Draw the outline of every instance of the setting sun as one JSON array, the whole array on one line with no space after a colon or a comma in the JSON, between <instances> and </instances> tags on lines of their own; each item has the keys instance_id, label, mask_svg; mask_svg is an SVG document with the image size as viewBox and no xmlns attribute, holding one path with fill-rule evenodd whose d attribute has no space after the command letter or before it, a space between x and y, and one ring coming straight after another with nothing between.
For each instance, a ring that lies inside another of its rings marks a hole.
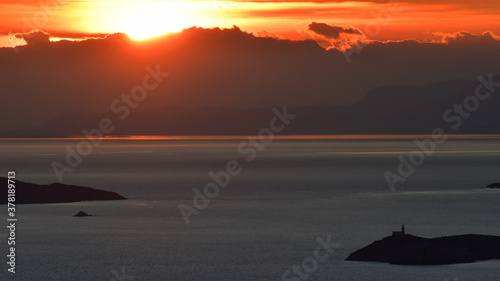
<instances>
[{"instance_id":1,"label":"setting sun","mask_svg":"<svg viewBox=\"0 0 500 281\"><path fill-rule=\"evenodd\" d=\"M134 15L123 15L124 18L119 27L120 31L125 33L135 40L141 40L161 35L170 32L182 31L182 29L190 26L189 20L183 17L175 16L171 14L162 16L153 14L154 15L146 14L136 14Z\"/></svg>"},{"instance_id":2,"label":"setting sun","mask_svg":"<svg viewBox=\"0 0 500 281\"><path fill-rule=\"evenodd\" d=\"M111 22L115 30L126 33L133 39L140 40L158 36L170 32L178 31L195 24L196 20L192 15L188 14L182 4L178 2L152 2L148 1L142 2L134 2L125 2L123 6L115 15L115 18Z\"/></svg>"},{"instance_id":3,"label":"setting sun","mask_svg":"<svg viewBox=\"0 0 500 281\"><path fill-rule=\"evenodd\" d=\"M114 31L127 33L132 39L141 40L158 36L170 32L176 32L192 26L210 26L214 6L210 2L202 3L197 3L190 1L129 1L120 3L120 8L112 13L114 16L109 21L109 25Z\"/></svg>"}]
</instances>

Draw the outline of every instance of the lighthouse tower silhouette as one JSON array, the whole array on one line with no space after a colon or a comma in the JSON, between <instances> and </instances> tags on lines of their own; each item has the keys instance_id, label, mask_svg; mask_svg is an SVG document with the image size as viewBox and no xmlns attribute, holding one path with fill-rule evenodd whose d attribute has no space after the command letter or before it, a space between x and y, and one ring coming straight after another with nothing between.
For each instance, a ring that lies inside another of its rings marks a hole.
<instances>
[{"instance_id":1,"label":"lighthouse tower silhouette","mask_svg":"<svg viewBox=\"0 0 500 281\"><path fill-rule=\"evenodd\" d=\"M404 223L401 228L401 231L393 231L392 236L404 236L405 234L405 228Z\"/></svg>"}]
</instances>

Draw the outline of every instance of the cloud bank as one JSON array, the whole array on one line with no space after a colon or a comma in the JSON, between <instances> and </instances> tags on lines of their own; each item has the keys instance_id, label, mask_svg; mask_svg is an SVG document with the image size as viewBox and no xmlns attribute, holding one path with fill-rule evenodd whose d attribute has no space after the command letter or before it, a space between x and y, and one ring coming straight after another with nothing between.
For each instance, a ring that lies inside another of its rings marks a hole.
<instances>
[{"instance_id":1,"label":"cloud bank","mask_svg":"<svg viewBox=\"0 0 500 281\"><path fill-rule=\"evenodd\" d=\"M386 42L373 42L351 57L352 63L347 63L344 54L337 49L326 50L313 40L297 41L283 40L267 37L259 37L236 28L228 29L213 29L191 28L179 33L140 42L131 40L128 36L121 34L110 35L103 39L91 39L79 42L64 41L47 43L47 33L37 33L36 39L26 46L18 47L18 54L11 48L0 48L0 98L6 102L0 104L0 131L33 126L46 122L66 112L90 111L95 112L109 112L111 102L141 83L146 67L160 65L162 70L171 74L167 80L143 102L137 110L153 111L160 106L179 106L192 108L208 106L232 108L257 108L277 106L338 105L353 103L364 97L370 90L388 85L423 85L458 79L476 80L477 75L500 74L500 43L493 34L459 34L437 43L423 43L416 41ZM342 36L359 36L353 28L353 33L338 33Z\"/></svg>"},{"instance_id":2,"label":"cloud bank","mask_svg":"<svg viewBox=\"0 0 500 281\"><path fill-rule=\"evenodd\" d=\"M358 30L354 28L346 28L338 26L333 26L323 23L319 23L313 22L308 26L309 30L319 35L321 35L327 38L332 39L339 39L340 35L343 34L353 34L362 35L362 33Z\"/></svg>"},{"instance_id":3,"label":"cloud bank","mask_svg":"<svg viewBox=\"0 0 500 281\"><path fill-rule=\"evenodd\" d=\"M308 27L308 30L312 32L312 38L318 42L322 46L328 49L332 48L344 51L358 45L366 39L362 32L355 28L351 27L334 26L323 23L312 22Z\"/></svg>"},{"instance_id":4,"label":"cloud bank","mask_svg":"<svg viewBox=\"0 0 500 281\"><path fill-rule=\"evenodd\" d=\"M27 33L20 33L12 34L16 37L15 38L24 40L28 45L45 45L49 43L50 43L50 34L42 31L40 30L34 30L36 31L31 31Z\"/></svg>"}]
</instances>

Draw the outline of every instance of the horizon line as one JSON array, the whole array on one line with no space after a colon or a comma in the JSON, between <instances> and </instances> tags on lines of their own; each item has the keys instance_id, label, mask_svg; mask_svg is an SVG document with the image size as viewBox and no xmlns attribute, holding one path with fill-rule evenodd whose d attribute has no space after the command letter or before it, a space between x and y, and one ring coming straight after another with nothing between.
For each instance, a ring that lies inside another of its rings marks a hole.
<instances>
[{"instance_id":1,"label":"horizon line","mask_svg":"<svg viewBox=\"0 0 500 281\"><path fill-rule=\"evenodd\" d=\"M68 137L60 137L48 138L44 137L40 138L33 137L19 138L0 138L0 141L31 140L84 140L89 139L118 140L242 140L250 138L259 138L259 135L221 135L211 136L207 135L201 136L189 136L147 135L119 135L115 136L95 137L72 136ZM281 135L273 136L273 139L284 140L351 140L374 139L409 139L432 138L432 135L424 134L378 134L370 135L362 134L358 135L354 134L350 134L346 135ZM447 134L447 137L451 139L469 139L492 138L500 138L500 134Z\"/></svg>"}]
</instances>

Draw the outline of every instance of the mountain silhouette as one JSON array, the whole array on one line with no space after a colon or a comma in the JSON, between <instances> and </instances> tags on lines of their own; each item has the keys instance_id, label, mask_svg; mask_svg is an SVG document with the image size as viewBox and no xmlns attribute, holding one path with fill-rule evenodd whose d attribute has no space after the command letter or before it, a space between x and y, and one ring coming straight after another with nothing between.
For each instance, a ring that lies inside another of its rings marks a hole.
<instances>
[{"instance_id":1,"label":"mountain silhouette","mask_svg":"<svg viewBox=\"0 0 500 281\"><path fill-rule=\"evenodd\" d=\"M460 126L455 128L456 122L447 121L442 117L446 111L453 109L454 104L462 104L466 98L474 94L479 81L454 80L441 83L423 86L388 86L375 89L359 102L342 106L316 106L288 107L287 111L298 116L281 134L315 135L340 134L431 134L434 128L441 128L448 134L500 134L500 124L491 121L499 119L500 96L493 94L486 101L480 101L478 108L467 118L462 118ZM84 112L66 113L38 127L10 131L0 133L0 137L58 137L81 136L83 129L90 130L98 128L101 118L111 118L116 127L113 135L256 135L259 130L268 125L269 121L273 116L272 108L262 108L252 109L212 107L188 108L173 106L168 106L134 111L123 122L111 112ZM500 76L493 77L493 81L500 81ZM283 108L278 106L279 111ZM450 116L458 115L454 113Z\"/></svg>"},{"instance_id":2,"label":"mountain silhouette","mask_svg":"<svg viewBox=\"0 0 500 281\"><path fill-rule=\"evenodd\" d=\"M358 102L371 91L391 85L414 85L418 87L453 80L475 80L479 75L500 74L500 41L490 37L470 36L462 40L470 40L475 44L451 41L444 43L421 43L413 40L398 42L374 43L367 46L358 54L353 54L349 64L343 52L334 49L326 50L312 40L294 41L268 37L260 37L235 27L230 29L215 29L190 28L180 32L140 42L132 40L124 34L114 34L102 39L91 39L80 42L63 41L46 44L19 47L16 54L12 48L0 48L0 98L6 102L0 103L0 128L2 132L40 126L65 114L97 112L108 113L112 102L142 83L148 66L171 74L141 102L137 109L145 111L178 106L189 109L207 107L217 107L235 109L269 108L286 105L291 108L320 105L335 107ZM383 108L390 103L405 102L392 100L383 97L365 105L366 109L359 118L364 119L367 114L385 114ZM402 105L400 110L411 109ZM420 107L416 110L428 111Z\"/></svg>"}]
</instances>

